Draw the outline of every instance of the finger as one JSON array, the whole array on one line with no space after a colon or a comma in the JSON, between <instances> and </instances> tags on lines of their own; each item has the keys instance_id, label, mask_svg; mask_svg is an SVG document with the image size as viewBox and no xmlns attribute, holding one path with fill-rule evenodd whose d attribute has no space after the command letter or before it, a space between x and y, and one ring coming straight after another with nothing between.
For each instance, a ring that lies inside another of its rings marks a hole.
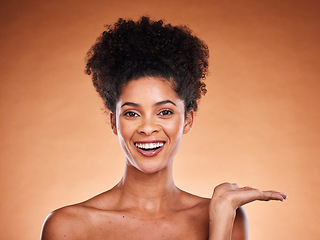
<instances>
[{"instance_id":1,"label":"finger","mask_svg":"<svg viewBox=\"0 0 320 240\"><path fill-rule=\"evenodd\" d=\"M280 194L282 195L284 199L288 199L288 195L282 192Z\"/></svg>"},{"instance_id":2,"label":"finger","mask_svg":"<svg viewBox=\"0 0 320 240\"><path fill-rule=\"evenodd\" d=\"M271 190L272 191L265 191L268 192L273 192L273 193L281 195L283 199L287 199L288 197L285 193Z\"/></svg>"},{"instance_id":3,"label":"finger","mask_svg":"<svg viewBox=\"0 0 320 240\"><path fill-rule=\"evenodd\" d=\"M276 200L285 201L283 200L287 199L287 195L284 193L283 193L276 191L262 191L261 198L258 200L267 201L272 200Z\"/></svg>"},{"instance_id":4,"label":"finger","mask_svg":"<svg viewBox=\"0 0 320 240\"><path fill-rule=\"evenodd\" d=\"M277 200L282 201L288 197L283 193L282 193L275 191L264 191L257 189L249 187L243 187L239 189L237 196L234 195L235 198L233 198L234 201L238 207L256 200L264 201Z\"/></svg>"},{"instance_id":5,"label":"finger","mask_svg":"<svg viewBox=\"0 0 320 240\"><path fill-rule=\"evenodd\" d=\"M285 193L271 190L269 191L264 191L254 188L247 186L245 187L239 188L240 190L247 191L252 191L253 195L252 196L253 198L255 193L256 194L261 195L261 200L283 200L288 198L288 197Z\"/></svg>"}]
</instances>

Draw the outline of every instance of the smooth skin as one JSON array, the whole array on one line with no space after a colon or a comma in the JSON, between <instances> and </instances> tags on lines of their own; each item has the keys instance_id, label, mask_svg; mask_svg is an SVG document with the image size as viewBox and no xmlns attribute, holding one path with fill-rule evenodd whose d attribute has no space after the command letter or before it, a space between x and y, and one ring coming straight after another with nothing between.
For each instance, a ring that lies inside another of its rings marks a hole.
<instances>
[{"instance_id":1,"label":"smooth skin","mask_svg":"<svg viewBox=\"0 0 320 240\"><path fill-rule=\"evenodd\" d=\"M247 203L257 200L285 200L287 195L274 191L262 191L247 187L241 188L235 184L224 183L216 187L211 199L199 197L180 190L174 183L172 175L173 159L180 146L182 136L191 130L194 116L192 110L185 114L184 102L179 98L173 89L170 81L154 77L144 77L129 82L123 88L114 113L110 113L110 119L112 131L118 138L126 157L126 162L124 174L120 182L113 188L93 198L81 203L59 209L50 214L44 223L41 239L46 240L70 239L79 240L109 239L113 240L154 240L158 239L185 240L243 240L248 238L246 213L241 206ZM147 155L137 148L136 144L155 143L164 143L160 151L151 156Z\"/></svg>"}]
</instances>

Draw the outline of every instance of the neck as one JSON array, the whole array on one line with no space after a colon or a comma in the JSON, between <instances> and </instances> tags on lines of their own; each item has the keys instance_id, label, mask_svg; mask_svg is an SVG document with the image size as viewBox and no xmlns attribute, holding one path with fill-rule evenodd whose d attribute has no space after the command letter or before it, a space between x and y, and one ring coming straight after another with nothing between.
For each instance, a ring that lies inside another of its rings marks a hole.
<instances>
[{"instance_id":1,"label":"neck","mask_svg":"<svg viewBox=\"0 0 320 240\"><path fill-rule=\"evenodd\" d=\"M179 192L178 188L175 186L172 175L172 165L155 173L149 174L144 173L140 171L134 167L130 165L126 165L124 175L117 187L121 192L121 201L125 206L123 207L130 208L140 210L147 212L160 212L166 208L170 207L170 204L174 199L175 194Z\"/></svg>"}]
</instances>

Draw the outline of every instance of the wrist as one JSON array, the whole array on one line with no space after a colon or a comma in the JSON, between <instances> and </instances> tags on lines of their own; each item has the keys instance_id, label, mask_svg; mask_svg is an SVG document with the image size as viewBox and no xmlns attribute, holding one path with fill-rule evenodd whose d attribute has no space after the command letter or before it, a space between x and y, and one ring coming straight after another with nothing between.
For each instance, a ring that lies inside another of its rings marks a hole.
<instances>
[{"instance_id":1,"label":"wrist","mask_svg":"<svg viewBox=\"0 0 320 240\"><path fill-rule=\"evenodd\" d=\"M237 209L237 207L228 199L220 197L213 197L210 203L210 212L215 213L213 212L218 213L222 212L227 213L235 213L235 212Z\"/></svg>"},{"instance_id":2,"label":"wrist","mask_svg":"<svg viewBox=\"0 0 320 240\"><path fill-rule=\"evenodd\" d=\"M235 218L236 214L236 209L226 200L216 199L212 199L211 203L210 204L210 209L209 218L210 216L209 239L212 240L230 240L231 238L232 231Z\"/></svg>"}]
</instances>

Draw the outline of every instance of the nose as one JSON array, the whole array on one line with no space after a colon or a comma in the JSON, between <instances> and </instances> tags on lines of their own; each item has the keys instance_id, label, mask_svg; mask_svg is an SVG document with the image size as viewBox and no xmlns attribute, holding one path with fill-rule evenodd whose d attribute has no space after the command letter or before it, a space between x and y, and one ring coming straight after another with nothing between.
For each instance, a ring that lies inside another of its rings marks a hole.
<instances>
[{"instance_id":1,"label":"nose","mask_svg":"<svg viewBox=\"0 0 320 240\"><path fill-rule=\"evenodd\" d=\"M142 134L144 134L148 136L151 135L156 132L159 132L161 128L152 118L143 118L142 120L141 118L141 123L138 129L138 132Z\"/></svg>"}]
</instances>

